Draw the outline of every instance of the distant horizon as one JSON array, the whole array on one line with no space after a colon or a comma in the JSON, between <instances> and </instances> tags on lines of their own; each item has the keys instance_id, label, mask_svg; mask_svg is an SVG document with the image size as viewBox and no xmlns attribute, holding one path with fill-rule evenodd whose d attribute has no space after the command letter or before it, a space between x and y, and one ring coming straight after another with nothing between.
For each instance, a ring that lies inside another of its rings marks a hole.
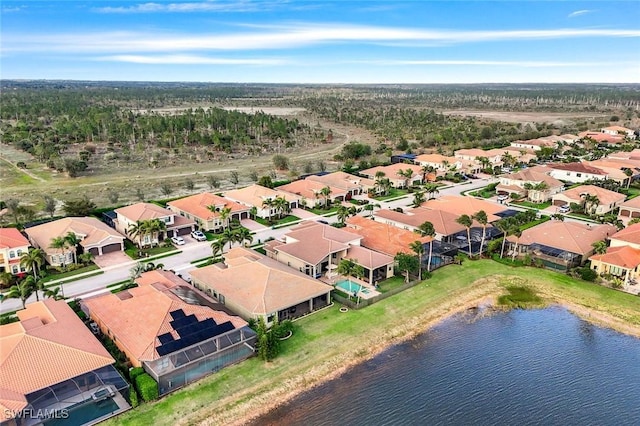
<instances>
[{"instance_id":1,"label":"distant horizon","mask_svg":"<svg viewBox=\"0 0 640 426\"><path fill-rule=\"evenodd\" d=\"M46 80L194 82L277 84L515 84L640 84L640 9L636 0L528 1L292 0L84 0L64 2L57 0L4 0L0 6L0 15L3 24L0 51L2 79Z\"/></svg>"}]
</instances>

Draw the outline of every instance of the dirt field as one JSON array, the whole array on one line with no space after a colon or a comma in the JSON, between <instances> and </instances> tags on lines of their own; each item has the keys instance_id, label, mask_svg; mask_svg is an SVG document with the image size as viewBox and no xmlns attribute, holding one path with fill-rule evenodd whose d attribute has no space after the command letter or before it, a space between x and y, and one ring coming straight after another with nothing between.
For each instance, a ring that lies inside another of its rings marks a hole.
<instances>
[{"instance_id":1,"label":"dirt field","mask_svg":"<svg viewBox=\"0 0 640 426\"><path fill-rule=\"evenodd\" d=\"M498 111L459 110L449 110L441 112L447 115L468 116L477 117L508 122L524 123L531 122L555 122L559 121L566 122L574 122L577 120L600 120L610 117L605 115L596 115L589 113L560 113L538 112L520 112Z\"/></svg>"}]
</instances>

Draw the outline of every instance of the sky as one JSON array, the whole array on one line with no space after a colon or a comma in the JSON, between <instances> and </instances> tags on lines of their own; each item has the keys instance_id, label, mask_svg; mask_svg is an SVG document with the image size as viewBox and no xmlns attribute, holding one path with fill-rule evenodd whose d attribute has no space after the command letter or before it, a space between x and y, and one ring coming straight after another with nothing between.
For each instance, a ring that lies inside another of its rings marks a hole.
<instances>
[{"instance_id":1,"label":"sky","mask_svg":"<svg viewBox=\"0 0 640 426\"><path fill-rule=\"evenodd\" d=\"M415 0L411 1L219 0L63 1L3 0L0 4L0 78L5 79L36 79L258 83L395 84L430 83L640 83L640 1L449 1Z\"/></svg>"}]
</instances>

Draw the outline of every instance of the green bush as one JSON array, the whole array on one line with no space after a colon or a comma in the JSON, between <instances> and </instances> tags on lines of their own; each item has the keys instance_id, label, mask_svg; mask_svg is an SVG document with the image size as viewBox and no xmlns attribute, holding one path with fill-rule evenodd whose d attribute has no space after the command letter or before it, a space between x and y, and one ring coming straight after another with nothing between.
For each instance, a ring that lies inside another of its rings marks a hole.
<instances>
[{"instance_id":1,"label":"green bush","mask_svg":"<svg viewBox=\"0 0 640 426\"><path fill-rule=\"evenodd\" d=\"M136 377L140 375L145 373L144 369L141 367L134 367L129 370L129 377L132 382L134 381Z\"/></svg>"},{"instance_id":2,"label":"green bush","mask_svg":"<svg viewBox=\"0 0 640 426\"><path fill-rule=\"evenodd\" d=\"M132 385L129 389L129 402L132 408L136 408L139 404L138 394L133 386Z\"/></svg>"},{"instance_id":3,"label":"green bush","mask_svg":"<svg viewBox=\"0 0 640 426\"><path fill-rule=\"evenodd\" d=\"M147 373L139 374L135 379L135 386L143 401L147 402L152 401L158 398L159 394L158 390L158 386L155 380Z\"/></svg>"},{"instance_id":4,"label":"green bush","mask_svg":"<svg viewBox=\"0 0 640 426\"><path fill-rule=\"evenodd\" d=\"M597 273L593 270L588 267L583 267L578 270L578 272L582 280L593 282L597 277Z\"/></svg>"}]
</instances>

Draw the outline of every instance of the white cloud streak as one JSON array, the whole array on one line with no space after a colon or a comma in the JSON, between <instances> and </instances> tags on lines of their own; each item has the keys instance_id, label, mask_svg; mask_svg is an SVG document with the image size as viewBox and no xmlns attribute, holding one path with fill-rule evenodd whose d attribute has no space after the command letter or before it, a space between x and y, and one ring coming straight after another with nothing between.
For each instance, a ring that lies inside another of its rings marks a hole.
<instances>
[{"instance_id":1,"label":"white cloud streak","mask_svg":"<svg viewBox=\"0 0 640 426\"><path fill-rule=\"evenodd\" d=\"M592 10L585 9L583 10L578 10L573 12L568 15L568 18L572 18L595 12Z\"/></svg>"},{"instance_id":2,"label":"white cloud streak","mask_svg":"<svg viewBox=\"0 0 640 426\"><path fill-rule=\"evenodd\" d=\"M119 62L141 64L150 64L154 65L158 64L177 65L241 65L272 66L285 65L291 62L286 60L274 58L220 58L191 55L162 55L154 56L132 55L114 55L110 56L104 56L93 59L99 61Z\"/></svg>"},{"instance_id":3,"label":"white cloud streak","mask_svg":"<svg viewBox=\"0 0 640 426\"><path fill-rule=\"evenodd\" d=\"M543 68L589 67L597 67L607 65L600 62L567 62L545 61L503 61L481 60L374 60L366 61L350 61L344 63L355 63L384 66L485 66L508 67Z\"/></svg>"},{"instance_id":4,"label":"white cloud streak","mask_svg":"<svg viewBox=\"0 0 640 426\"><path fill-rule=\"evenodd\" d=\"M3 52L15 52L24 51L113 53L142 52L231 51L288 49L335 43L354 43L382 45L392 43L468 43L537 40L551 40L577 38L640 38L640 29L590 29L506 30L478 31L452 31L366 26L300 24L292 26L246 32L219 34L199 34L195 35L131 32L117 32L74 34L3 34Z\"/></svg>"},{"instance_id":5,"label":"white cloud streak","mask_svg":"<svg viewBox=\"0 0 640 426\"><path fill-rule=\"evenodd\" d=\"M230 1L219 1L211 1L176 3L159 3L153 2L141 3L130 6L112 6L95 8L94 11L102 13L122 14L139 13L181 13L204 12L251 12L267 10L284 2L276 1L258 3L246 0Z\"/></svg>"}]
</instances>

